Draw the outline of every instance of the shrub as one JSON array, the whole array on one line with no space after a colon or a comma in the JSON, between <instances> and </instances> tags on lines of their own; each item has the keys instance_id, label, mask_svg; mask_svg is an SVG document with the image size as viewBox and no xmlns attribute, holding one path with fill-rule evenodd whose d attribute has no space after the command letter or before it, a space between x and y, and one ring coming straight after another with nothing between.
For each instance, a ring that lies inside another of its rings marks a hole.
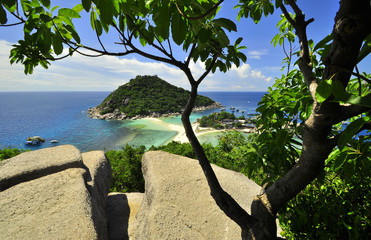
<instances>
[{"instance_id":1,"label":"shrub","mask_svg":"<svg viewBox=\"0 0 371 240\"><path fill-rule=\"evenodd\" d=\"M113 150L106 152L106 156L111 163L112 171L112 179L110 189L111 192L144 192L144 179L141 170L141 159L146 147L142 146L135 148L129 145L124 146L121 151L117 151Z\"/></svg>"},{"instance_id":2,"label":"shrub","mask_svg":"<svg viewBox=\"0 0 371 240\"><path fill-rule=\"evenodd\" d=\"M26 151L21 149L15 148L0 148L0 161L10 158L22 153L23 152L24 152Z\"/></svg>"}]
</instances>

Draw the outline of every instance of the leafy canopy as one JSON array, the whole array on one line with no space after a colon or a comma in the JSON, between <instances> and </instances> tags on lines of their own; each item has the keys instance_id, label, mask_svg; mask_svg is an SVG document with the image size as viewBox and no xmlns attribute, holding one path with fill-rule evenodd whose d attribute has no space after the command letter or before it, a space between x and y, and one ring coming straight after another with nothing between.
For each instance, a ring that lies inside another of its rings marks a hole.
<instances>
[{"instance_id":1,"label":"leafy canopy","mask_svg":"<svg viewBox=\"0 0 371 240\"><path fill-rule=\"evenodd\" d=\"M80 50L81 48L93 51L97 55L105 55L124 56L128 54L136 53L151 59L175 65L182 69L188 66L191 59L195 62L199 60L206 63L206 69L210 68L214 71L219 70L225 72L234 64L238 67L241 61L246 61L246 56L238 50L245 48L239 45L243 38L238 38L234 44L230 42L227 32L236 31L237 27L233 21L225 18L215 18L221 1L187 0L188 1L158 0L139 1L133 0L84 0L72 8L65 8L57 6L53 6L49 0L5 0L0 2L0 24L7 24L9 15L15 16L24 26L24 39L15 44L10 56L11 63L20 62L25 66L25 73L30 75L38 64L47 69L51 61L58 60L77 52L83 54ZM76 19L90 17L90 26L95 32L101 48L95 48L85 45L74 24ZM101 34L112 32L119 36L118 43L123 45L123 52L108 52L101 40ZM181 49L189 55L183 63L173 55L175 46ZM157 51L157 54L152 55L145 50L148 46ZM63 50L66 45L69 49L67 56Z\"/></svg>"}]
</instances>

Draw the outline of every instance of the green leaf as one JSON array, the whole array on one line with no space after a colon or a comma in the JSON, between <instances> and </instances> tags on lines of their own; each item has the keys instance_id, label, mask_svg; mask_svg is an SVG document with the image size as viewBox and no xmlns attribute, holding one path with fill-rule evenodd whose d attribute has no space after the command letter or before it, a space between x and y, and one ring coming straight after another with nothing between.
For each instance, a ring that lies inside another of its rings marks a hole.
<instances>
[{"instance_id":1,"label":"green leaf","mask_svg":"<svg viewBox=\"0 0 371 240\"><path fill-rule=\"evenodd\" d=\"M72 9L66 8L61 8L60 10L59 8L58 15L66 17L75 18L80 18L81 16L80 17L79 13Z\"/></svg>"},{"instance_id":2,"label":"green leaf","mask_svg":"<svg viewBox=\"0 0 371 240\"><path fill-rule=\"evenodd\" d=\"M234 45L234 46L238 46L241 42L243 39L242 37L239 37L236 41Z\"/></svg>"},{"instance_id":3,"label":"green leaf","mask_svg":"<svg viewBox=\"0 0 371 240\"><path fill-rule=\"evenodd\" d=\"M17 4L17 1L15 0L4 0L0 1L1 2L2 2L4 7L10 12L14 12L16 10L17 6L16 2Z\"/></svg>"},{"instance_id":4,"label":"green leaf","mask_svg":"<svg viewBox=\"0 0 371 240\"><path fill-rule=\"evenodd\" d=\"M170 20L171 16L171 11L170 11L167 3L165 1L161 7L160 8L159 13L155 18L154 16L154 21L157 27L157 31L158 31L160 36L164 39L168 39L169 37Z\"/></svg>"},{"instance_id":5,"label":"green leaf","mask_svg":"<svg viewBox=\"0 0 371 240\"><path fill-rule=\"evenodd\" d=\"M294 42L295 40L296 35L292 32L290 31L288 31L286 35L287 39L291 42Z\"/></svg>"},{"instance_id":6,"label":"green leaf","mask_svg":"<svg viewBox=\"0 0 371 240\"><path fill-rule=\"evenodd\" d=\"M78 13L82 11L84 9L82 4L77 4L77 5L72 8L72 9Z\"/></svg>"},{"instance_id":7,"label":"green leaf","mask_svg":"<svg viewBox=\"0 0 371 240\"><path fill-rule=\"evenodd\" d=\"M101 37L103 30L100 20L99 22L99 20L95 20L95 29L99 37L100 35Z\"/></svg>"},{"instance_id":8,"label":"green leaf","mask_svg":"<svg viewBox=\"0 0 371 240\"><path fill-rule=\"evenodd\" d=\"M40 17L41 20L46 23L52 21L52 18L49 16L45 14L41 14Z\"/></svg>"},{"instance_id":9,"label":"green leaf","mask_svg":"<svg viewBox=\"0 0 371 240\"><path fill-rule=\"evenodd\" d=\"M93 30L95 30L95 24L96 18L96 14L93 10L90 14L90 23Z\"/></svg>"},{"instance_id":10,"label":"green leaf","mask_svg":"<svg viewBox=\"0 0 371 240\"><path fill-rule=\"evenodd\" d=\"M371 53L371 33L366 39L364 44L360 51L357 59L357 63L358 63L364 59L365 57Z\"/></svg>"},{"instance_id":11,"label":"green leaf","mask_svg":"<svg viewBox=\"0 0 371 240\"><path fill-rule=\"evenodd\" d=\"M139 39L141 44L143 47L146 46L147 42L145 38L140 35Z\"/></svg>"},{"instance_id":12,"label":"green leaf","mask_svg":"<svg viewBox=\"0 0 371 240\"><path fill-rule=\"evenodd\" d=\"M332 91L333 95L337 98L339 98L343 96L344 96L345 93L344 88L341 82L337 80L336 80L332 82Z\"/></svg>"},{"instance_id":13,"label":"green leaf","mask_svg":"<svg viewBox=\"0 0 371 240\"><path fill-rule=\"evenodd\" d=\"M240 59L244 62L248 61L247 60L247 57L244 53L240 52L237 53L237 54Z\"/></svg>"},{"instance_id":14,"label":"green leaf","mask_svg":"<svg viewBox=\"0 0 371 240\"><path fill-rule=\"evenodd\" d=\"M4 24L7 23L7 18L6 13L1 4L0 5L0 24Z\"/></svg>"},{"instance_id":15,"label":"green leaf","mask_svg":"<svg viewBox=\"0 0 371 240\"><path fill-rule=\"evenodd\" d=\"M63 52L63 47L62 40L58 34L54 34L53 38L53 42L52 43L55 54L59 55L60 54Z\"/></svg>"},{"instance_id":16,"label":"green leaf","mask_svg":"<svg viewBox=\"0 0 371 240\"><path fill-rule=\"evenodd\" d=\"M212 22L217 26L218 26L222 27L226 29L230 32L233 31L237 31L237 27L235 23L229 19L223 18L217 18L219 19L214 19Z\"/></svg>"},{"instance_id":17,"label":"green leaf","mask_svg":"<svg viewBox=\"0 0 371 240\"><path fill-rule=\"evenodd\" d=\"M346 145L361 128L364 124L370 122L371 118L370 116L365 116L354 121L349 124L340 136L339 140L338 141L338 145L340 150L343 150Z\"/></svg>"},{"instance_id":18,"label":"green leaf","mask_svg":"<svg viewBox=\"0 0 371 240\"><path fill-rule=\"evenodd\" d=\"M218 31L217 38L218 36L218 40L220 43L220 47L225 48L223 47L227 47L230 43L230 41L228 37L223 30L219 30L221 31Z\"/></svg>"},{"instance_id":19,"label":"green leaf","mask_svg":"<svg viewBox=\"0 0 371 240\"><path fill-rule=\"evenodd\" d=\"M58 8L60 7L58 6L56 6L51 9L51 13L54 13L52 12Z\"/></svg>"},{"instance_id":20,"label":"green leaf","mask_svg":"<svg viewBox=\"0 0 371 240\"><path fill-rule=\"evenodd\" d=\"M313 52L317 51L318 49L323 48L326 44L332 40L332 34L330 34L328 35L314 46Z\"/></svg>"},{"instance_id":21,"label":"green leaf","mask_svg":"<svg viewBox=\"0 0 371 240\"><path fill-rule=\"evenodd\" d=\"M212 34L212 31L208 29L207 30L205 29L201 29L199 32L198 38L199 36L199 41L202 43L207 43L209 41Z\"/></svg>"},{"instance_id":22,"label":"green leaf","mask_svg":"<svg viewBox=\"0 0 371 240\"><path fill-rule=\"evenodd\" d=\"M360 96L347 93L345 93L339 97L336 97L336 99L334 99L343 103L349 103L351 104L363 106L371 108L371 98L368 96L362 97Z\"/></svg>"},{"instance_id":23,"label":"green leaf","mask_svg":"<svg viewBox=\"0 0 371 240\"><path fill-rule=\"evenodd\" d=\"M84 9L85 9L86 12L89 12L90 10L91 4L91 0L82 0L82 4Z\"/></svg>"},{"instance_id":24,"label":"green leaf","mask_svg":"<svg viewBox=\"0 0 371 240\"><path fill-rule=\"evenodd\" d=\"M110 1L104 1L99 4L100 21L101 19L102 26L109 25L112 23L113 19L113 7Z\"/></svg>"},{"instance_id":25,"label":"green leaf","mask_svg":"<svg viewBox=\"0 0 371 240\"><path fill-rule=\"evenodd\" d=\"M186 22L182 19L181 15L176 11L177 12L173 12L171 23L171 29L172 37L174 41L177 45L181 45L185 39L187 32L187 26Z\"/></svg>"},{"instance_id":26,"label":"green leaf","mask_svg":"<svg viewBox=\"0 0 371 240\"><path fill-rule=\"evenodd\" d=\"M275 7L278 8L282 5L282 0L275 0Z\"/></svg>"},{"instance_id":27,"label":"green leaf","mask_svg":"<svg viewBox=\"0 0 371 240\"><path fill-rule=\"evenodd\" d=\"M44 7L45 6L47 8L51 7L50 6L50 0L40 0L40 1Z\"/></svg>"},{"instance_id":28,"label":"green leaf","mask_svg":"<svg viewBox=\"0 0 371 240\"><path fill-rule=\"evenodd\" d=\"M77 43L80 43L80 38L78 34L74 28L72 26L68 25L67 24L66 28L71 34L74 39L75 39Z\"/></svg>"},{"instance_id":29,"label":"green leaf","mask_svg":"<svg viewBox=\"0 0 371 240\"><path fill-rule=\"evenodd\" d=\"M332 91L332 85L331 87L332 80L325 80L320 82L316 90L316 94L315 95L318 102L321 103L323 102L331 95Z\"/></svg>"}]
</instances>

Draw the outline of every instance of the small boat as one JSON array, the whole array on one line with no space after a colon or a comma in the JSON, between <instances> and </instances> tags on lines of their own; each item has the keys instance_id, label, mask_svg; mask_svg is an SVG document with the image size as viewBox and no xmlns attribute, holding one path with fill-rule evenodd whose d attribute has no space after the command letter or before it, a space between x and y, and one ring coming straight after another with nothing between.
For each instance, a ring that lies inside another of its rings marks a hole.
<instances>
[{"instance_id":1,"label":"small boat","mask_svg":"<svg viewBox=\"0 0 371 240\"><path fill-rule=\"evenodd\" d=\"M236 108L234 107L229 108L232 110L233 110Z\"/></svg>"},{"instance_id":2,"label":"small boat","mask_svg":"<svg viewBox=\"0 0 371 240\"><path fill-rule=\"evenodd\" d=\"M59 143L59 141L54 139L55 140L51 140L50 143Z\"/></svg>"},{"instance_id":3,"label":"small boat","mask_svg":"<svg viewBox=\"0 0 371 240\"><path fill-rule=\"evenodd\" d=\"M237 109L236 112L239 112L239 109Z\"/></svg>"}]
</instances>

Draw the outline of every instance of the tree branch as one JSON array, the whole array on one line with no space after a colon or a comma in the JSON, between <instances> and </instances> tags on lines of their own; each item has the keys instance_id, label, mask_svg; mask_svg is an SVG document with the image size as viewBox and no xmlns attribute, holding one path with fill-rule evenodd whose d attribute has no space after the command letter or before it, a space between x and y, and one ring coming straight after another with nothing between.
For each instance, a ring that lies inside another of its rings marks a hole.
<instances>
[{"instance_id":1,"label":"tree branch","mask_svg":"<svg viewBox=\"0 0 371 240\"><path fill-rule=\"evenodd\" d=\"M306 30L307 25L313 21L313 18L305 22L305 17L301 10L293 0L288 0L288 4L292 7L296 15L295 19L291 18L291 17L283 3L280 7L281 10L290 24L293 26L299 39L301 49L300 54L299 63L299 67L302 72L313 100L316 102L315 93L317 86L317 79L314 77L312 63L311 63L307 37Z\"/></svg>"},{"instance_id":2,"label":"tree branch","mask_svg":"<svg viewBox=\"0 0 371 240\"><path fill-rule=\"evenodd\" d=\"M126 18L130 20L135 27L135 28L139 33L142 37L144 37L148 44L150 45L159 51L166 56L172 61L176 61L172 55L173 54L168 53L165 49L158 46L142 32L134 22L130 16L126 15ZM152 56L154 56L153 54Z\"/></svg>"},{"instance_id":3,"label":"tree branch","mask_svg":"<svg viewBox=\"0 0 371 240\"><path fill-rule=\"evenodd\" d=\"M356 105L347 104L345 105L340 105L338 113L338 115L334 117L334 121L333 124L336 124L342 121L344 121L348 119L363 113L370 111L370 108L362 106ZM364 97L365 98L371 99L371 94L369 94Z\"/></svg>"},{"instance_id":4,"label":"tree branch","mask_svg":"<svg viewBox=\"0 0 371 240\"><path fill-rule=\"evenodd\" d=\"M317 177L319 173L323 170L325 161L335 145L335 141L329 137L332 126L335 122L345 119L365 111L369 110L369 108L354 106L342 106L336 103L330 101L326 101L318 106L315 101L311 116L303 123L303 147L299 161L286 174L271 185L267 190L264 197L269 203L265 205L271 213L275 213L288 201L295 196L311 182ZM342 0L335 20L332 47L328 55L330 64L340 65L349 70L355 66L359 50L365 37L371 32L370 24L371 22L371 8L369 0L361 0L357 1L347 0ZM301 52L299 62L299 66L310 89L313 98L316 88L316 80L313 75L309 57L308 44L306 34L306 27L309 22L304 20L304 16L293 0L287 0L288 4L293 8L296 14L296 18L293 24L301 45ZM326 66L325 72L322 79L326 79L336 73L336 77L343 83L344 88L346 87L350 77L350 73L344 74L339 78L339 73L334 71L330 66ZM289 22L290 18L284 6L281 8ZM350 25L345 25L350 18L357 22ZM354 27L349 30L348 27Z\"/></svg>"},{"instance_id":5,"label":"tree branch","mask_svg":"<svg viewBox=\"0 0 371 240\"><path fill-rule=\"evenodd\" d=\"M106 52L107 52L103 44L100 39L99 34L98 36L98 31L95 31L96 33L97 38L101 46L105 53ZM95 29L97 29L96 22L97 21L94 21Z\"/></svg>"},{"instance_id":6,"label":"tree branch","mask_svg":"<svg viewBox=\"0 0 371 240\"><path fill-rule=\"evenodd\" d=\"M193 43L191 50L187 58L186 62L185 62L188 67L190 62L190 61L192 57L192 55L197 45L196 43Z\"/></svg>"},{"instance_id":7,"label":"tree branch","mask_svg":"<svg viewBox=\"0 0 371 240\"><path fill-rule=\"evenodd\" d=\"M371 80L360 74L359 73L357 69L357 73L349 70L343 67L337 65L331 64L329 64L327 65L337 70L343 71L351 74L365 81L370 84L371 84Z\"/></svg>"},{"instance_id":8,"label":"tree branch","mask_svg":"<svg viewBox=\"0 0 371 240\"><path fill-rule=\"evenodd\" d=\"M238 224L241 228L253 223L254 219L231 197L228 193L224 191L220 185L218 180L212 168L210 163L207 158L202 147L194 133L189 118L196 101L197 95L197 91L200 81L195 81L188 67L182 69L187 76L191 85L191 92L189 100L182 114L182 122L185 129L186 134L202 168L210 188L211 194L217 204L224 213ZM203 81L201 78L199 80Z\"/></svg>"},{"instance_id":9,"label":"tree branch","mask_svg":"<svg viewBox=\"0 0 371 240\"><path fill-rule=\"evenodd\" d=\"M9 27L18 25L23 24L25 23L21 21L21 22L10 24L1 24L0 27Z\"/></svg>"},{"instance_id":10,"label":"tree branch","mask_svg":"<svg viewBox=\"0 0 371 240\"><path fill-rule=\"evenodd\" d=\"M220 54L215 54L213 57L212 61L209 67L200 77L196 82L198 83L196 84L200 84L203 80L209 73L211 71L215 64L217 59L218 59L219 55Z\"/></svg>"}]
</instances>

